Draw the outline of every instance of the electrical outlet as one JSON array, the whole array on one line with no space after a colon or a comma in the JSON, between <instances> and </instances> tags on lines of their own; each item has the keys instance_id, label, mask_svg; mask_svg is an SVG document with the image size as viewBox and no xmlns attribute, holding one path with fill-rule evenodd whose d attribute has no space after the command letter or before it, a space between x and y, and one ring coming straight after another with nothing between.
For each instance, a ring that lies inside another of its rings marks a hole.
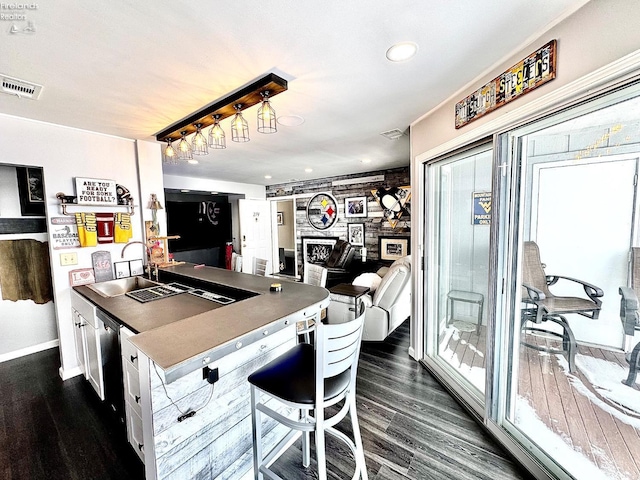
<instances>
[{"instance_id":1,"label":"electrical outlet","mask_svg":"<svg viewBox=\"0 0 640 480\"><path fill-rule=\"evenodd\" d=\"M77 253L61 253L60 256L60 265L63 266L77 265L78 263L78 258Z\"/></svg>"}]
</instances>

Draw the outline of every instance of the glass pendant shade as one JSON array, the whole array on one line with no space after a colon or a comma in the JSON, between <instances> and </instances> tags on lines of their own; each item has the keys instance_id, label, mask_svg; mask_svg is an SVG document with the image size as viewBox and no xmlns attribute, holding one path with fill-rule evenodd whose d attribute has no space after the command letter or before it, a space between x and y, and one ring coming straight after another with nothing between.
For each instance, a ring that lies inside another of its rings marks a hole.
<instances>
[{"instance_id":1,"label":"glass pendant shade","mask_svg":"<svg viewBox=\"0 0 640 480\"><path fill-rule=\"evenodd\" d=\"M171 139L167 139L167 145L163 152L163 159L164 163L171 164L178 164L178 152L173 147Z\"/></svg>"},{"instance_id":2,"label":"glass pendant shade","mask_svg":"<svg viewBox=\"0 0 640 480\"><path fill-rule=\"evenodd\" d=\"M210 148L215 149L226 149L226 140L224 131L221 127L219 123L219 115L214 115L215 123L209 131L208 138L208 143Z\"/></svg>"},{"instance_id":3,"label":"glass pendant shade","mask_svg":"<svg viewBox=\"0 0 640 480\"><path fill-rule=\"evenodd\" d=\"M270 102L268 97L269 93L268 91L261 93L263 100L261 105L258 110L257 117L257 128L258 132L266 134L277 133L276 114L275 110L271 107Z\"/></svg>"},{"instance_id":4,"label":"glass pendant shade","mask_svg":"<svg viewBox=\"0 0 640 480\"><path fill-rule=\"evenodd\" d=\"M188 160L193 158L192 149L185 137L186 131L181 132L182 136L177 145L178 157L179 160Z\"/></svg>"},{"instance_id":5,"label":"glass pendant shade","mask_svg":"<svg viewBox=\"0 0 640 480\"><path fill-rule=\"evenodd\" d=\"M239 105L235 105L236 113L231 123L232 141L242 143L250 141L249 134L248 123L243 117L241 113L241 105L237 104Z\"/></svg>"},{"instance_id":6,"label":"glass pendant shade","mask_svg":"<svg viewBox=\"0 0 640 480\"><path fill-rule=\"evenodd\" d=\"M203 134L201 130L201 123L196 125L197 130L192 140L192 148L193 154L198 155L204 155L208 154L208 145L207 140Z\"/></svg>"}]
</instances>

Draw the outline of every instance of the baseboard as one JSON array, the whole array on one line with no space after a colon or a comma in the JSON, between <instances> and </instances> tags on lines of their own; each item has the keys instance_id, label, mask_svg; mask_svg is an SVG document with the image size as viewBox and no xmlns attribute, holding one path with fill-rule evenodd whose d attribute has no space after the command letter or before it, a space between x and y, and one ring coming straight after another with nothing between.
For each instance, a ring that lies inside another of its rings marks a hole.
<instances>
[{"instance_id":1,"label":"baseboard","mask_svg":"<svg viewBox=\"0 0 640 480\"><path fill-rule=\"evenodd\" d=\"M49 349L59 347L59 338L54 340L35 345L11 352L0 355L0 363L1 363L18 358Z\"/></svg>"},{"instance_id":2,"label":"baseboard","mask_svg":"<svg viewBox=\"0 0 640 480\"><path fill-rule=\"evenodd\" d=\"M416 360L420 360L415 356L415 351L413 347L409 347L408 350L408 352L409 356Z\"/></svg>"},{"instance_id":3,"label":"baseboard","mask_svg":"<svg viewBox=\"0 0 640 480\"><path fill-rule=\"evenodd\" d=\"M62 380L65 381L71 378L81 375L83 375L83 372L80 366L76 366L76 367L69 369L66 370L61 367L59 369L59 374Z\"/></svg>"}]
</instances>

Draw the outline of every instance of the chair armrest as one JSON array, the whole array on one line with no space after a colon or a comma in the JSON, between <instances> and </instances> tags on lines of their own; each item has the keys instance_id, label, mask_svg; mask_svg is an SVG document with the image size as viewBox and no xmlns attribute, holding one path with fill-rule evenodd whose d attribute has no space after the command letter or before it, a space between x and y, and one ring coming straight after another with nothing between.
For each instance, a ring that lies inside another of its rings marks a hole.
<instances>
[{"instance_id":1,"label":"chair armrest","mask_svg":"<svg viewBox=\"0 0 640 480\"><path fill-rule=\"evenodd\" d=\"M596 286L580 280L569 277L562 276L558 275L547 275L546 277L548 285L554 285L559 279L563 279L569 281L581 284L583 287L587 296L599 306L602 304L598 297L603 297L604 293L603 290Z\"/></svg>"},{"instance_id":2,"label":"chair armrest","mask_svg":"<svg viewBox=\"0 0 640 480\"><path fill-rule=\"evenodd\" d=\"M525 284L521 285L526 289L529 296L531 300L535 301L540 300L542 300L546 298L545 293L540 290L532 286L531 286Z\"/></svg>"},{"instance_id":3,"label":"chair armrest","mask_svg":"<svg viewBox=\"0 0 640 480\"><path fill-rule=\"evenodd\" d=\"M619 292L621 296L620 313L620 317L623 324L625 335L634 335L634 331L636 328L640 328L640 317L638 313L639 303L638 298L634 290L628 287L620 287Z\"/></svg>"}]
</instances>

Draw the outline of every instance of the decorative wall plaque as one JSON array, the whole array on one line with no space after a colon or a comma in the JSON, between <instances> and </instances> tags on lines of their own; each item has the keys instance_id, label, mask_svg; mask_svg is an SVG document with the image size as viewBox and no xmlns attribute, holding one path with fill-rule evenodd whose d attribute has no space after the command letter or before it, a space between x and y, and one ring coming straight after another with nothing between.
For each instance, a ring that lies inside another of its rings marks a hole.
<instances>
[{"instance_id":1,"label":"decorative wall plaque","mask_svg":"<svg viewBox=\"0 0 640 480\"><path fill-rule=\"evenodd\" d=\"M115 181L111 180L75 177L76 189L77 205L98 205L109 206L118 204L117 186Z\"/></svg>"},{"instance_id":2,"label":"decorative wall plaque","mask_svg":"<svg viewBox=\"0 0 640 480\"><path fill-rule=\"evenodd\" d=\"M106 251L98 251L91 254L92 258L93 268L95 276L95 282L101 282L111 280L114 278L110 252Z\"/></svg>"},{"instance_id":3,"label":"decorative wall plaque","mask_svg":"<svg viewBox=\"0 0 640 480\"><path fill-rule=\"evenodd\" d=\"M508 103L516 98L525 94L556 77L556 39L548 43L519 62L497 77L457 103L455 107L455 128L457 129Z\"/></svg>"}]
</instances>

